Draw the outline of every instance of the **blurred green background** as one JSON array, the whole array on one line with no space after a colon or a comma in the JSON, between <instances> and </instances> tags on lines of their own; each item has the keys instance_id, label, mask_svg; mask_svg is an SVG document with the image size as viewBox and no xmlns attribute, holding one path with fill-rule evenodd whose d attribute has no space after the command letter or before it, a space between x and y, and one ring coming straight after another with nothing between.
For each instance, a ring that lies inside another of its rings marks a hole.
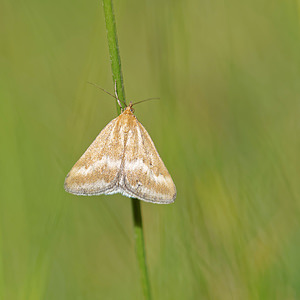
<instances>
[{"instance_id":1,"label":"blurred green background","mask_svg":"<svg viewBox=\"0 0 300 300\"><path fill-rule=\"evenodd\" d=\"M154 299L300 299L300 222L299 218L300 122L300 1L217 0L159 1L114 1L127 101L159 96L160 100L136 106L136 116L147 129L176 184L178 193L175 203L167 206L142 203L147 256ZM1 0L0 89L0 135L1 139L0 174L0 299L8 300L31 299L143 299L134 247L130 199L119 195L91 197L72 196L63 191L64 178L76 161L107 123L117 116L114 99L86 83L91 81L112 92L113 88L103 12L100 1L68 0L41 1L35 0L23 1Z\"/></svg>"}]
</instances>

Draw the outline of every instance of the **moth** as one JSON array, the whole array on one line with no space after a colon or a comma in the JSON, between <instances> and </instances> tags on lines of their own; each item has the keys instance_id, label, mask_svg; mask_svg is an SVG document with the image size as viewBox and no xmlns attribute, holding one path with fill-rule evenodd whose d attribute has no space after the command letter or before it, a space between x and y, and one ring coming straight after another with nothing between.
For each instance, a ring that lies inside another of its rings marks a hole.
<instances>
[{"instance_id":1,"label":"moth","mask_svg":"<svg viewBox=\"0 0 300 300\"><path fill-rule=\"evenodd\" d=\"M72 168L65 180L64 187L67 192L77 195L93 195L122 193L125 196L159 204L168 204L174 202L176 195L176 187L168 171L159 155L149 134L134 114L133 104L130 102L117 118L113 119L100 133ZM115 96L120 106L120 100Z\"/></svg>"}]
</instances>

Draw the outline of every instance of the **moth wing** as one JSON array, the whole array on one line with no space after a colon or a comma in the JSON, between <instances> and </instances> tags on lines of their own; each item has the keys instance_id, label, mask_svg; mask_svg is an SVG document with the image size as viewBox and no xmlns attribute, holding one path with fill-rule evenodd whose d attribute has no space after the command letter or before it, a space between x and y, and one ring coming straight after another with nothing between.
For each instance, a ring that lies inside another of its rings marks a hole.
<instances>
[{"instance_id":1,"label":"moth wing","mask_svg":"<svg viewBox=\"0 0 300 300\"><path fill-rule=\"evenodd\" d=\"M174 202L176 195L176 187L168 171L159 155L149 134L140 122L136 119L136 124L128 133L127 142L125 148L125 153L123 171L123 176L120 185L123 190L125 195L149 202L165 204Z\"/></svg>"},{"instance_id":2,"label":"moth wing","mask_svg":"<svg viewBox=\"0 0 300 300\"><path fill-rule=\"evenodd\" d=\"M64 187L67 192L78 195L94 195L115 193L114 188L118 180L122 159L122 154L124 150L124 138L119 136L119 126L118 117L111 121L100 133L81 157L75 164L65 179L65 183Z\"/></svg>"}]
</instances>

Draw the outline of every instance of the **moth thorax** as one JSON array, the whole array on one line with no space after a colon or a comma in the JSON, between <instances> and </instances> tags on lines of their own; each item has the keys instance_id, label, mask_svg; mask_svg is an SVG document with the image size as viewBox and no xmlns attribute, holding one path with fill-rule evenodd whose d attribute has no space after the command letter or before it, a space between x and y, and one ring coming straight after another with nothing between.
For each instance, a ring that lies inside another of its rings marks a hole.
<instances>
[{"instance_id":1,"label":"moth thorax","mask_svg":"<svg viewBox=\"0 0 300 300\"><path fill-rule=\"evenodd\" d=\"M127 115L123 117L122 123L123 131L127 133L128 132L131 130L134 125L134 120L135 118L133 114L125 114Z\"/></svg>"}]
</instances>

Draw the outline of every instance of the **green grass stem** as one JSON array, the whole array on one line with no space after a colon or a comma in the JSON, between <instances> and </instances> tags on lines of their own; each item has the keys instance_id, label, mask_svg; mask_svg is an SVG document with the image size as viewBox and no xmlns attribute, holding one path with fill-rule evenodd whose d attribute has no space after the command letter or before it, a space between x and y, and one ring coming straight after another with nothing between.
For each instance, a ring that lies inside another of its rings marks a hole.
<instances>
[{"instance_id":1,"label":"green grass stem","mask_svg":"<svg viewBox=\"0 0 300 300\"><path fill-rule=\"evenodd\" d=\"M111 0L103 0L103 4L107 34L111 64L113 80L114 84L116 81L116 87L119 99L125 102L125 94L124 90L122 73L121 68L121 62L119 52L117 35L115 19L113 11L113 5ZM132 198L131 202L132 204L132 211L134 226L134 233L136 248L136 252L140 271L141 279L142 286L145 299L151 299L150 284L147 268L144 241L143 229L141 209L139 200ZM120 108L117 102L117 109L120 114Z\"/></svg>"},{"instance_id":2,"label":"green grass stem","mask_svg":"<svg viewBox=\"0 0 300 300\"><path fill-rule=\"evenodd\" d=\"M113 82L116 83L116 87L119 99L125 102L125 93L123 83L123 79L121 67L121 62L119 52L118 42L117 35L115 19L113 9L113 4L111 0L103 0L103 4L105 19L107 33L107 37L112 71ZM121 110L117 102L116 102L118 113L122 111ZM126 107L122 102L123 108Z\"/></svg>"}]
</instances>

